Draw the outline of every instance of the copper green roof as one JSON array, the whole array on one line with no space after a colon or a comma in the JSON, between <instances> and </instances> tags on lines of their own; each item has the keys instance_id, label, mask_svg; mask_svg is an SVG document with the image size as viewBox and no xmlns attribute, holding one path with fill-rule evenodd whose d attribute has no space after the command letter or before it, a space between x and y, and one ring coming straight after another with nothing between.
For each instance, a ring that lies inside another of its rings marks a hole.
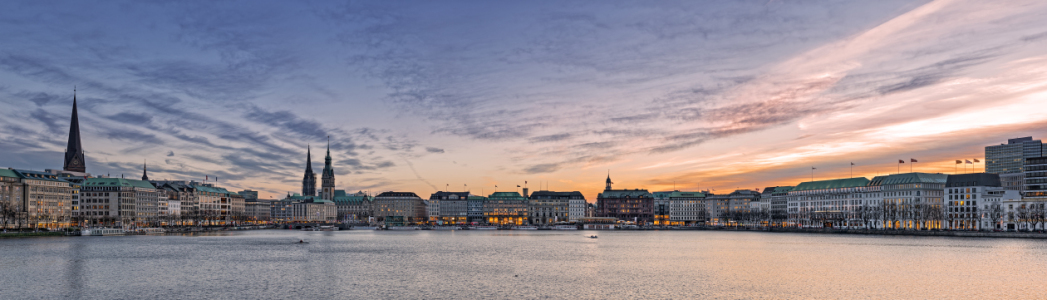
<instances>
[{"instance_id":1,"label":"copper green roof","mask_svg":"<svg viewBox=\"0 0 1047 300\"><path fill-rule=\"evenodd\" d=\"M337 204L342 205L346 205L358 203L361 203L368 200L368 196L334 196L333 201Z\"/></svg>"},{"instance_id":2,"label":"copper green roof","mask_svg":"<svg viewBox=\"0 0 1047 300\"><path fill-rule=\"evenodd\" d=\"M94 186L112 186L135 187L153 189L155 189L155 187L147 181L118 178L89 178L84 182L83 186L87 187Z\"/></svg>"},{"instance_id":3,"label":"copper green roof","mask_svg":"<svg viewBox=\"0 0 1047 300\"><path fill-rule=\"evenodd\" d=\"M193 186L197 191L214 193L223 194L229 194L232 192L230 192L224 188L208 187L209 186L198 185L194 186Z\"/></svg>"},{"instance_id":4,"label":"copper green roof","mask_svg":"<svg viewBox=\"0 0 1047 300\"><path fill-rule=\"evenodd\" d=\"M488 198L494 200L494 199L507 200L523 200L528 199L521 195L517 192L496 192L491 194Z\"/></svg>"},{"instance_id":5,"label":"copper green roof","mask_svg":"<svg viewBox=\"0 0 1047 300\"><path fill-rule=\"evenodd\" d=\"M0 169L0 177L11 177L16 178L20 177L18 175L15 171L8 169Z\"/></svg>"},{"instance_id":6,"label":"copper green roof","mask_svg":"<svg viewBox=\"0 0 1047 300\"><path fill-rule=\"evenodd\" d=\"M904 174L895 174L884 176L877 176L870 182L870 186L894 185L899 184L922 183L939 183L943 184L947 183L948 175L944 174L920 173L906 173Z\"/></svg>"},{"instance_id":7,"label":"copper green roof","mask_svg":"<svg viewBox=\"0 0 1047 300\"><path fill-rule=\"evenodd\" d=\"M824 190L825 189L843 188L862 187L867 186L870 181L869 179L862 177L852 178L805 182L799 184L799 185L792 189L792 191Z\"/></svg>"}]
</instances>

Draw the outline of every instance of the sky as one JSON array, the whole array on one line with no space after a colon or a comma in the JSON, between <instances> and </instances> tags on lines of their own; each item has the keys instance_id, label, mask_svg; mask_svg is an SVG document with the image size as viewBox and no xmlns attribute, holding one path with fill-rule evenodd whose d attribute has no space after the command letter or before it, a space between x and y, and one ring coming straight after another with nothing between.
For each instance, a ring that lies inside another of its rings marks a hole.
<instances>
[{"instance_id":1,"label":"sky","mask_svg":"<svg viewBox=\"0 0 1047 300\"><path fill-rule=\"evenodd\" d=\"M153 180L215 180L229 190L251 189L276 199L301 190L307 147L312 147L313 170L320 171L329 140L337 188L353 192L408 191L426 198L435 190L468 191L483 195L527 185L532 190L580 191L593 203L609 172L616 188L652 190L711 190L715 193L797 184L804 181L879 175L909 171L949 173L980 170L984 165L955 165L953 160L983 158L984 147L1022 136L1047 137L1047 7L1046 1L785 1L248 1L0 1L0 167L61 170L75 85L88 173L139 178L145 163Z\"/></svg>"}]
</instances>

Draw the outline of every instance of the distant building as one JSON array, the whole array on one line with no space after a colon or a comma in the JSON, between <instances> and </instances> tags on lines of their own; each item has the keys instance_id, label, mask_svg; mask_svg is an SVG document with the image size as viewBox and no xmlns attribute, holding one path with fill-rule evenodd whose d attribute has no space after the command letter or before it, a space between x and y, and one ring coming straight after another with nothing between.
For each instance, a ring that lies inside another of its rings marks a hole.
<instances>
[{"instance_id":1,"label":"distant building","mask_svg":"<svg viewBox=\"0 0 1047 300\"><path fill-rule=\"evenodd\" d=\"M18 213L23 215L32 227L40 227L56 228L72 226L72 202L73 188L71 183L52 173L37 171L17 169L12 169L19 177L22 193L22 202L18 205L22 210Z\"/></svg>"},{"instance_id":2,"label":"distant building","mask_svg":"<svg viewBox=\"0 0 1047 300\"><path fill-rule=\"evenodd\" d=\"M334 202L337 207L338 214L337 219L340 221L366 221L372 216L373 206L372 199L366 193L359 191L353 194L346 194L344 190L335 190Z\"/></svg>"},{"instance_id":3,"label":"distant building","mask_svg":"<svg viewBox=\"0 0 1047 300\"><path fill-rule=\"evenodd\" d=\"M427 222L427 211L423 200L414 193L410 192L384 192L374 197L374 215L388 226L404 226L416 224L422 224Z\"/></svg>"},{"instance_id":4,"label":"distant building","mask_svg":"<svg viewBox=\"0 0 1047 300\"><path fill-rule=\"evenodd\" d=\"M1026 158L1024 168L1024 192L1023 194L1026 201L1047 201L1047 156L1043 157Z\"/></svg>"},{"instance_id":5,"label":"distant building","mask_svg":"<svg viewBox=\"0 0 1047 300\"><path fill-rule=\"evenodd\" d=\"M778 186L776 187L768 187L764 189L761 195L761 202L770 202L770 207L769 214L770 226L779 227L788 226L788 192L795 188L791 186Z\"/></svg>"},{"instance_id":6,"label":"distant building","mask_svg":"<svg viewBox=\"0 0 1047 300\"><path fill-rule=\"evenodd\" d=\"M297 193L293 195L289 195L283 199L270 202L270 220L277 222L290 223L330 223L337 222L338 218L338 209L336 205L333 201L325 200L317 196L303 196Z\"/></svg>"},{"instance_id":7,"label":"distant building","mask_svg":"<svg viewBox=\"0 0 1047 300\"><path fill-rule=\"evenodd\" d=\"M529 200L517 192L495 192L488 197L484 204L484 216L487 224L508 225L524 225L529 223ZM564 207L565 212L564 217L566 217L566 207Z\"/></svg>"},{"instance_id":8,"label":"distant building","mask_svg":"<svg viewBox=\"0 0 1047 300\"><path fill-rule=\"evenodd\" d=\"M699 192L690 192L673 191L669 192L657 192L653 193L655 206L655 225L680 226L692 226L704 224L706 222L707 212L705 205L706 194Z\"/></svg>"},{"instance_id":9,"label":"distant building","mask_svg":"<svg viewBox=\"0 0 1047 300\"><path fill-rule=\"evenodd\" d=\"M879 203L880 220L889 228L912 229L941 229L944 222L944 192L948 175L942 174L920 173L905 173L874 177L867 186L868 199L875 203Z\"/></svg>"},{"instance_id":10,"label":"distant building","mask_svg":"<svg viewBox=\"0 0 1047 300\"><path fill-rule=\"evenodd\" d=\"M467 224L469 215L469 199L471 195L467 192L451 192L442 191L431 194L429 202L437 212L437 220L430 220L439 224ZM480 204L482 214L482 200Z\"/></svg>"},{"instance_id":11,"label":"distant building","mask_svg":"<svg viewBox=\"0 0 1047 300\"><path fill-rule=\"evenodd\" d=\"M473 195L469 195L467 201L467 222L471 224L481 224L485 223L485 219L483 213L484 204L487 200L487 197Z\"/></svg>"},{"instance_id":12,"label":"distant building","mask_svg":"<svg viewBox=\"0 0 1047 300\"><path fill-rule=\"evenodd\" d=\"M255 191L247 189L249 190L244 190L236 193L238 193L246 200L244 201L257 200L259 199L258 195L259 195L258 191Z\"/></svg>"},{"instance_id":13,"label":"distant building","mask_svg":"<svg viewBox=\"0 0 1047 300\"><path fill-rule=\"evenodd\" d=\"M836 227L845 228L851 226L863 226L860 216L861 210L868 205L874 205L866 195L867 186L871 183L869 179L863 177L803 182L786 192L787 196L788 218L791 223L804 227ZM775 197L773 193L771 197Z\"/></svg>"},{"instance_id":14,"label":"distant building","mask_svg":"<svg viewBox=\"0 0 1047 300\"><path fill-rule=\"evenodd\" d=\"M605 190L597 196L597 213L599 217L611 217L626 221L633 221L639 224L648 224L653 223L654 219L653 195L646 190L637 189L631 190L614 190L611 188L613 183L608 175L606 182Z\"/></svg>"},{"instance_id":15,"label":"distant building","mask_svg":"<svg viewBox=\"0 0 1047 300\"><path fill-rule=\"evenodd\" d=\"M1024 165L1026 159L1038 157L1047 156L1047 147L1042 144L1041 140L1035 140L1031 137L1023 137L1021 138L1009 139L1007 144L1003 144L985 147L985 173L1001 174L1001 183L1005 189L1024 192Z\"/></svg>"},{"instance_id":16,"label":"distant building","mask_svg":"<svg viewBox=\"0 0 1047 300\"><path fill-rule=\"evenodd\" d=\"M84 219L88 226L112 226L131 227L137 225L145 226L149 222L155 220L155 214L158 210L159 191L153 185L146 181L117 178L88 178L81 188L81 212L85 214ZM140 210L139 206L144 206Z\"/></svg>"},{"instance_id":17,"label":"distant building","mask_svg":"<svg viewBox=\"0 0 1047 300\"><path fill-rule=\"evenodd\" d=\"M245 199L245 214L245 221L257 224L265 224L269 222L271 218L271 201L255 199Z\"/></svg>"},{"instance_id":18,"label":"distant building","mask_svg":"<svg viewBox=\"0 0 1047 300\"><path fill-rule=\"evenodd\" d=\"M530 194L530 202L529 217L531 224L540 225L545 225L563 222L575 221L585 215L576 215L580 213L584 214L584 195L577 191L569 192L536 191ZM571 219L571 209L573 208L576 214L574 219Z\"/></svg>"},{"instance_id":19,"label":"distant building","mask_svg":"<svg viewBox=\"0 0 1047 300\"><path fill-rule=\"evenodd\" d=\"M985 173L948 175L944 191L945 195L944 213L945 221L942 227L954 230L971 230L994 229L999 226L992 226L992 220L985 220L992 209L991 205L1002 205L1001 197L1005 195L999 174Z\"/></svg>"}]
</instances>

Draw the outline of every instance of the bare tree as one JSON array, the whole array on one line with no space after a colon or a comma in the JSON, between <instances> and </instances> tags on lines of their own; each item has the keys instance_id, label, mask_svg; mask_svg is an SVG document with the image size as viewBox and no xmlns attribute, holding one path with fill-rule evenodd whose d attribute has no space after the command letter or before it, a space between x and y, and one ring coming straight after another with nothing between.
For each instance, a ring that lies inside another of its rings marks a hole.
<instances>
[{"instance_id":1,"label":"bare tree","mask_svg":"<svg viewBox=\"0 0 1047 300\"><path fill-rule=\"evenodd\" d=\"M1027 204L1021 204L1015 212L1015 217L1018 224L1024 224L1026 229L1029 230L1028 226L1032 215L1032 209ZM1020 228L1023 226L1019 226L1019 230Z\"/></svg>"},{"instance_id":2,"label":"bare tree","mask_svg":"<svg viewBox=\"0 0 1047 300\"><path fill-rule=\"evenodd\" d=\"M986 212L986 213L993 224L992 228L994 229L999 226L1000 222L1003 218L1003 207L1000 203L995 203L990 205Z\"/></svg>"},{"instance_id":3,"label":"bare tree","mask_svg":"<svg viewBox=\"0 0 1047 300\"><path fill-rule=\"evenodd\" d=\"M1041 203L1037 204L1031 204L1030 215L1030 222L1033 224L1031 229L1036 230L1034 229L1040 228L1040 226L1045 220L1045 214L1047 211L1045 211L1044 204Z\"/></svg>"}]
</instances>

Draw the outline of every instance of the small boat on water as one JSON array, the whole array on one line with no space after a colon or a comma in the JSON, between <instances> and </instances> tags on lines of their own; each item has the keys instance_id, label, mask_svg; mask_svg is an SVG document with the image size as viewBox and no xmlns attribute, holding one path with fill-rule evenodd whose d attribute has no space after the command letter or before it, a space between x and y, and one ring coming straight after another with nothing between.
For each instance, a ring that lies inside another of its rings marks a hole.
<instances>
[{"instance_id":1,"label":"small boat on water","mask_svg":"<svg viewBox=\"0 0 1047 300\"><path fill-rule=\"evenodd\" d=\"M538 230L538 227L536 226L517 226L512 229L516 230Z\"/></svg>"},{"instance_id":2,"label":"small boat on water","mask_svg":"<svg viewBox=\"0 0 1047 300\"><path fill-rule=\"evenodd\" d=\"M379 227L371 226L353 226L352 225L351 230L377 230L378 228Z\"/></svg>"},{"instance_id":3,"label":"small boat on water","mask_svg":"<svg viewBox=\"0 0 1047 300\"><path fill-rule=\"evenodd\" d=\"M84 236L111 236L126 235L126 231L122 229L118 228L90 228L82 230L81 235Z\"/></svg>"},{"instance_id":4,"label":"small boat on water","mask_svg":"<svg viewBox=\"0 0 1047 300\"><path fill-rule=\"evenodd\" d=\"M421 228L414 226L389 226L388 225L387 230L418 230Z\"/></svg>"},{"instance_id":5,"label":"small boat on water","mask_svg":"<svg viewBox=\"0 0 1047 300\"><path fill-rule=\"evenodd\" d=\"M599 238L595 235L592 235L588 237L592 239L596 239Z\"/></svg>"},{"instance_id":6,"label":"small boat on water","mask_svg":"<svg viewBox=\"0 0 1047 300\"><path fill-rule=\"evenodd\" d=\"M338 227L334 226L330 226L324 225L326 226L320 226L319 229L321 231L338 231L339 229Z\"/></svg>"},{"instance_id":7,"label":"small boat on water","mask_svg":"<svg viewBox=\"0 0 1047 300\"><path fill-rule=\"evenodd\" d=\"M498 226L477 226L473 228L476 230L498 230Z\"/></svg>"},{"instance_id":8,"label":"small boat on water","mask_svg":"<svg viewBox=\"0 0 1047 300\"><path fill-rule=\"evenodd\" d=\"M573 225L556 225L554 228L554 230L577 230L577 226Z\"/></svg>"},{"instance_id":9,"label":"small boat on water","mask_svg":"<svg viewBox=\"0 0 1047 300\"><path fill-rule=\"evenodd\" d=\"M461 229L457 226L435 226L430 228L432 229L430 230L440 230L444 231L451 230L457 230Z\"/></svg>"}]
</instances>

